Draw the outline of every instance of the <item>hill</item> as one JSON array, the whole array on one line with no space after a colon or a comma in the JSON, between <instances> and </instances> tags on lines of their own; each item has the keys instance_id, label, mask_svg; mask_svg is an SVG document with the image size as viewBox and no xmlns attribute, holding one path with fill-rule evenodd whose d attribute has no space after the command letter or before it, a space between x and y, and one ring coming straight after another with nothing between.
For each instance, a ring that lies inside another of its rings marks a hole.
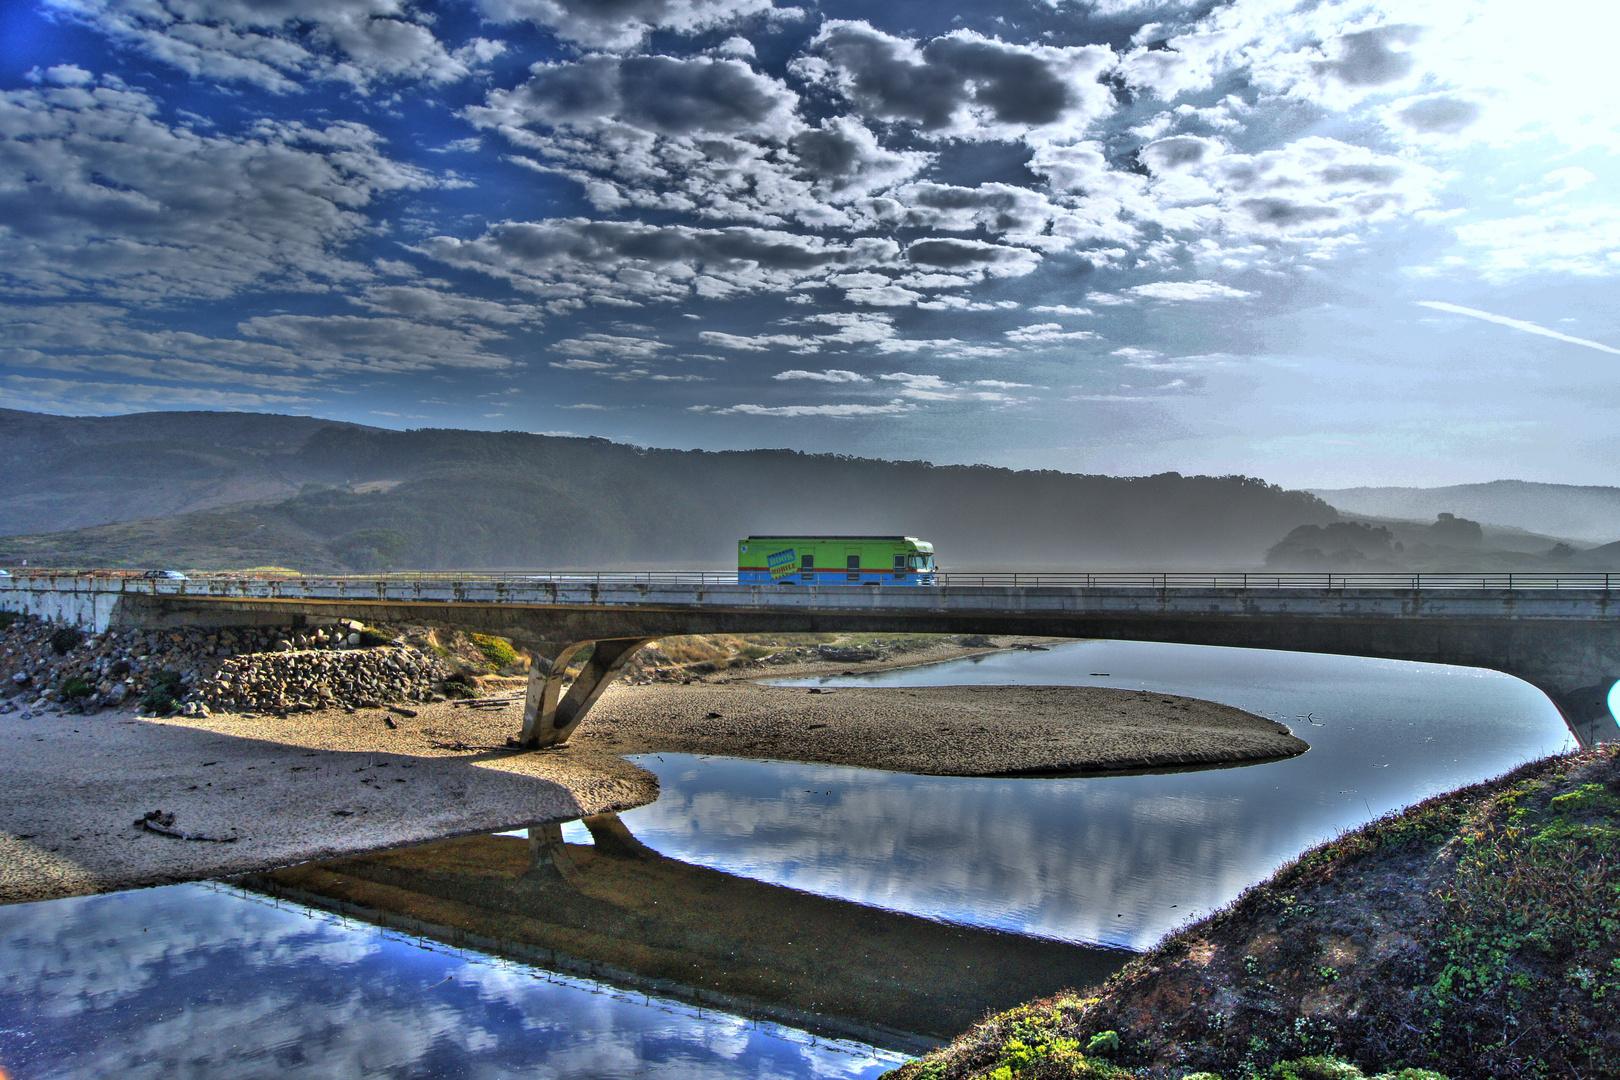
<instances>
[{"instance_id":1,"label":"hill","mask_svg":"<svg viewBox=\"0 0 1620 1080\"><path fill-rule=\"evenodd\" d=\"M107 417L60 417L0 408L0 535L56 531L117 521L165 516L296 494L300 484L296 454L314 432L327 427L354 428L317 418L218 412L166 412Z\"/></svg>"},{"instance_id":2,"label":"hill","mask_svg":"<svg viewBox=\"0 0 1620 1080\"><path fill-rule=\"evenodd\" d=\"M1450 513L1493 525L1595 543L1606 543L1620 537L1620 487L1559 485L1512 480L1502 480L1486 483L1433 488L1367 487L1310 490L1346 514L1430 521L1442 512Z\"/></svg>"},{"instance_id":3,"label":"hill","mask_svg":"<svg viewBox=\"0 0 1620 1080\"><path fill-rule=\"evenodd\" d=\"M30 563L218 568L273 563L311 571L501 567L730 568L741 535L796 532L907 534L934 540L943 566L983 568L1148 566L1237 567L1257 565L1265 549L1298 525L1334 521L1335 511L1319 498L1246 477L1115 477L877 460L779 450L717 452L646 449L594 439L450 430L389 431L301 418L204 413L139 415L107 421L0 413L0 450L22 475L0 484L1 561Z\"/></svg>"}]
</instances>

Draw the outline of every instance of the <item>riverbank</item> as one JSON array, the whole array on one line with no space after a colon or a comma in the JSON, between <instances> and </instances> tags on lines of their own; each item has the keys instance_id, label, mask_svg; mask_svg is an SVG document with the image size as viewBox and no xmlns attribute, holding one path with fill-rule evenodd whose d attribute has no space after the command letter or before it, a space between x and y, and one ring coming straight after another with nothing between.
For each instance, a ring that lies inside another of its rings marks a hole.
<instances>
[{"instance_id":1,"label":"riverbank","mask_svg":"<svg viewBox=\"0 0 1620 1080\"><path fill-rule=\"evenodd\" d=\"M1605 746L1537 761L1494 780L1427 800L1308 852L1223 910L1170 936L1088 997L1065 993L989 1018L941 1051L891 1073L894 1080L965 1080L969 1077L1138 1077L1147 1080L1262 1076L1348 1080L1373 1073L1408 1080L1456 1077L1620 1076L1620 928L1613 913L1620 883L1620 745Z\"/></svg>"},{"instance_id":2,"label":"riverbank","mask_svg":"<svg viewBox=\"0 0 1620 1080\"><path fill-rule=\"evenodd\" d=\"M1290 756L1308 747L1272 721L1198 699L1099 688L1031 687L815 689L761 686L756 667L694 675L691 683L614 684L567 746L539 752L513 752L505 743L521 726L521 697L514 686L504 698L348 710L140 718L129 708L83 713L22 710L0 718L0 902L18 902L239 874L451 837L627 809L657 798L657 779L623 756L651 752L688 752L850 765L944 775L1050 775L1209 766ZM945 641L859 665L862 670L946 659L986 647ZM769 676L838 673L848 660L774 664Z\"/></svg>"}]
</instances>

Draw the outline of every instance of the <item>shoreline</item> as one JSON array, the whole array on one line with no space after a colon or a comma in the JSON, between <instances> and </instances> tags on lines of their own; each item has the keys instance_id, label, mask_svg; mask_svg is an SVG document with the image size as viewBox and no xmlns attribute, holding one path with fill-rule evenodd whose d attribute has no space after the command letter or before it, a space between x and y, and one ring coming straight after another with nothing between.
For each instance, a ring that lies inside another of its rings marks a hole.
<instances>
[{"instance_id":1,"label":"shoreline","mask_svg":"<svg viewBox=\"0 0 1620 1080\"><path fill-rule=\"evenodd\" d=\"M130 710L0 717L0 903L17 903L267 871L294 864L630 809L658 798L657 777L625 758L636 753L685 752L963 776L1109 775L1146 769L1219 767L1292 756L1309 748L1282 725L1223 705L1156 693L1085 687L802 688L765 686L761 680L907 667L998 651L951 642L858 664L830 661L718 671L690 683L613 684L567 745L543 751L511 751L504 744L521 723L521 698L477 709L462 701L413 706L408 717L380 708L276 715L139 718ZM185 840L147 830L137 822L153 810L173 815L172 831L209 839Z\"/></svg>"}]
</instances>

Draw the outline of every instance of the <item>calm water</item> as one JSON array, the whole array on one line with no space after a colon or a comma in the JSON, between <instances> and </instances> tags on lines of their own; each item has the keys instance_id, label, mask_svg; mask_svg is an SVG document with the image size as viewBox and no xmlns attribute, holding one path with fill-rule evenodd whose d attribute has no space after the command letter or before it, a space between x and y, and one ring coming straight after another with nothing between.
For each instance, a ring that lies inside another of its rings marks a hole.
<instances>
[{"instance_id":1,"label":"calm water","mask_svg":"<svg viewBox=\"0 0 1620 1080\"><path fill-rule=\"evenodd\" d=\"M412 939L371 926L205 885L188 885L0 908L0 1066L11 1079L80 1078L404 1078L818 1078L875 1076L904 1058L863 1045L815 1040L798 1032L630 993Z\"/></svg>"},{"instance_id":2,"label":"calm water","mask_svg":"<svg viewBox=\"0 0 1620 1080\"><path fill-rule=\"evenodd\" d=\"M1538 690L1510 677L1480 670L1343 657L1098 640L857 677L799 680L800 684L905 686L970 684L1101 685L1192 695L1230 704L1286 722L1313 749L1285 762L1189 773L1078 779L980 779L907 776L856 769L661 754L636 759L663 783L658 802L622 815L639 839L669 856L797 888L915 914L1079 942L1144 949L1182 922L1220 906L1306 848L1383 813L1573 745L1557 711Z\"/></svg>"},{"instance_id":3,"label":"calm water","mask_svg":"<svg viewBox=\"0 0 1620 1080\"><path fill-rule=\"evenodd\" d=\"M622 816L635 837L669 857L890 910L1071 941L1144 948L1175 926L1225 902L1309 845L1379 814L1570 745L1551 703L1527 685L1495 673L1358 659L1135 643L1087 642L827 683L895 685L1095 684L1187 694L1229 703L1288 722L1314 749L1295 760L1235 769L1138 777L994 780L899 776L867 770L671 755L639 758L664 784L658 802ZM0 1067L14 1080L48 1077L867 1077L893 1066L896 1055L627 993L440 946L428 948L391 932L206 886L182 886L0 909ZM588 842L584 828L571 826L569 840Z\"/></svg>"}]
</instances>

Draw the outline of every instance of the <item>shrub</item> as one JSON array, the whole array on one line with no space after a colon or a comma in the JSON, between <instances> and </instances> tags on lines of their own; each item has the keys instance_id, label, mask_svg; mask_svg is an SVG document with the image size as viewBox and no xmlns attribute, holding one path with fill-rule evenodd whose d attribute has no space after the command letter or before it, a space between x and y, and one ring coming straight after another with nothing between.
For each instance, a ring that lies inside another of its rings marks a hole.
<instances>
[{"instance_id":1,"label":"shrub","mask_svg":"<svg viewBox=\"0 0 1620 1080\"><path fill-rule=\"evenodd\" d=\"M160 671L154 678L152 684L142 699L141 706L153 715L163 717L171 715L176 711L179 705L179 698L184 694L180 673L170 670Z\"/></svg>"},{"instance_id":2,"label":"shrub","mask_svg":"<svg viewBox=\"0 0 1620 1080\"><path fill-rule=\"evenodd\" d=\"M49 640L54 651L59 655L64 655L80 645L85 639L83 632L74 627L63 627L53 632Z\"/></svg>"},{"instance_id":3,"label":"shrub","mask_svg":"<svg viewBox=\"0 0 1620 1080\"><path fill-rule=\"evenodd\" d=\"M517 662L520 658L510 643L504 638L473 633L468 636L492 666L498 669Z\"/></svg>"},{"instance_id":4,"label":"shrub","mask_svg":"<svg viewBox=\"0 0 1620 1080\"><path fill-rule=\"evenodd\" d=\"M20 617L18 613L10 611L0 611L0 632L10 628Z\"/></svg>"},{"instance_id":5,"label":"shrub","mask_svg":"<svg viewBox=\"0 0 1620 1080\"><path fill-rule=\"evenodd\" d=\"M67 680L62 686L61 695L65 700L74 701L87 697L93 692L93 688L85 679L76 676Z\"/></svg>"},{"instance_id":6,"label":"shrub","mask_svg":"<svg viewBox=\"0 0 1620 1080\"><path fill-rule=\"evenodd\" d=\"M475 680L468 672L458 671L445 677L443 681L443 693L450 698L472 698L477 696L478 690Z\"/></svg>"}]
</instances>

